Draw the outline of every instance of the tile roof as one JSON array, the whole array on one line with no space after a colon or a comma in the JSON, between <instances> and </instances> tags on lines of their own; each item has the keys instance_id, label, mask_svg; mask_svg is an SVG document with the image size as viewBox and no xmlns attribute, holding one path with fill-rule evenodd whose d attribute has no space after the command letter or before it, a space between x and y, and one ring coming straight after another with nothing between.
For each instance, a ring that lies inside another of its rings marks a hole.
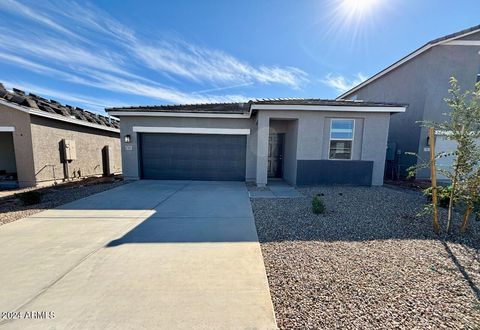
<instances>
[{"instance_id":1,"label":"tile roof","mask_svg":"<svg viewBox=\"0 0 480 330\"><path fill-rule=\"evenodd\" d=\"M118 107L106 108L107 112L113 111L118 112L165 112L188 113L196 113L200 112L211 113L234 114L247 114L250 110L250 106L254 104L289 105L308 105L331 106L384 107L403 107L407 105L403 104L376 102L370 102L346 100L307 99L301 98L278 98L274 99L256 99L245 102L233 103L211 103L189 104L165 105L134 106L126 107Z\"/></svg>"},{"instance_id":2,"label":"tile roof","mask_svg":"<svg viewBox=\"0 0 480 330\"><path fill-rule=\"evenodd\" d=\"M133 111L142 112L183 112L187 113L194 112L219 113L230 113L235 114L248 113L250 109L250 105L248 101L247 103L210 103L188 104L166 105L154 105L140 106L118 107L106 108L106 112L113 111L118 111L129 112Z\"/></svg>"},{"instance_id":3,"label":"tile roof","mask_svg":"<svg viewBox=\"0 0 480 330\"><path fill-rule=\"evenodd\" d=\"M330 106L342 106L375 107L401 107L408 106L405 104L385 102L374 102L358 100L341 100L319 99L292 98L286 99L280 98L282 99L258 99L251 102L254 104L294 105L307 105Z\"/></svg>"},{"instance_id":4,"label":"tile roof","mask_svg":"<svg viewBox=\"0 0 480 330\"><path fill-rule=\"evenodd\" d=\"M118 129L119 127L119 121L116 119L91 112L78 107L74 107L69 105L64 105L54 100L49 100L31 93L27 94L23 91L15 88L11 91L7 91L0 82L0 99L36 110L44 111L48 113L61 115L66 117L73 118L95 124Z\"/></svg>"}]
</instances>

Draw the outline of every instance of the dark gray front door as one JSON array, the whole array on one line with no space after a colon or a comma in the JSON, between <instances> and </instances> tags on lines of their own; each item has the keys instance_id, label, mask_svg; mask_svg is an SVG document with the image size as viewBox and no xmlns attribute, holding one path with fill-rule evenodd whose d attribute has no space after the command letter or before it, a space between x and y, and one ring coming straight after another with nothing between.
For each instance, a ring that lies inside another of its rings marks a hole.
<instances>
[{"instance_id":1,"label":"dark gray front door","mask_svg":"<svg viewBox=\"0 0 480 330\"><path fill-rule=\"evenodd\" d=\"M279 134L275 133L269 135L268 163L268 177L277 178L281 178L283 175L283 165L284 143L284 138L285 134Z\"/></svg>"},{"instance_id":2,"label":"dark gray front door","mask_svg":"<svg viewBox=\"0 0 480 330\"><path fill-rule=\"evenodd\" d=\"M246 135L216 135L194 134L174 134L142 133L140 141L142 178L146 179L177 180L200 180L245 181L246 153Z\"/></svg>"}]
</instances>

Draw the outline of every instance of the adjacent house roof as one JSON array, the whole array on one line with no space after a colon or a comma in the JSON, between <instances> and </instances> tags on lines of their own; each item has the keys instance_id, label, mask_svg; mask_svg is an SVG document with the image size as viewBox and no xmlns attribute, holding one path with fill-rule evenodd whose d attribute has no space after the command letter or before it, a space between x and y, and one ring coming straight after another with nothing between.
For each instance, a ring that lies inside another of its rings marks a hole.
<instances>
[{"instance_id":1,"label":"adjacent house roof","mask_svg":"<svg viewBox=\"0 0 480 330\"><path fill-rule=\"evenodd\" d=\"M395 103L369 102L360 101L342 100L308 99L294 98L288 99L263 99L251 100L247 102L233 103L216 103L194 104L164 105L141 106L123 107L118 107L106 108L107 112L112 113L119 116L128 114L143 113L180 113L223 115L249 115L252 110L262 109L262 106L267 106L312 107L316 106L348 107L361 107L378 108L393 107L404 108L408 105Z\"/></svg>"},{"instance_id":2,"label":"adjacent house roof","mask_svg":"<svg viewBox=\"0 0 480 330\"><path fill-rule=\"evenodd\" d=\"M86 126L94 126L100 128L119 130L119 123L118 119L100 115L83 109L78 107L74 107L69 105L64 105L54 100L49 100L31 93L27 95L24 91L14 88L13 91L7 91L0 82L0 101L5 101L10 104L23 107L31 110L30 113L36 115L42 115L46 116L50 114L49 118L58 119L60 120L65 119L70 122L80 124L90 124Z\"/></svg>"},{"instance_id":3,"label":"adjacent house roof","mask_svg":"<svg viewBox=\"0 0 480 330\"><path fill-rule=\"evenodd\" d=\"M448 44L454 40L480 31L480 25L478 25L473 27L456 32L427 42L426 44L389 66L363 82L344 93L337 98L337 100L343 99L349 96L365 86L393 70L401 65L423 53L433 47L442 44Z\"/></svg>"}]
</instances>

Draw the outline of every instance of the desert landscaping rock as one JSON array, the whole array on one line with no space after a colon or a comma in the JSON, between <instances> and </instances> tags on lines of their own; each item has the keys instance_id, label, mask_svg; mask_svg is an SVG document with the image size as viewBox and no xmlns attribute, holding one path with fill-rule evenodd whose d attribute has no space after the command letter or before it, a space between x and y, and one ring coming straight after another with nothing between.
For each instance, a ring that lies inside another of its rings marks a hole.
<instances>
[{"instance_id":1,"label":"desert landscaping rock","mask_svg":"<svg viewBox=\"0 0 480 330\"><path fill-rule=\"evenodd\" d=\"M125 183L121 180L105 181L96 178L83 181L74 182L63 185L49 187L41 189L42 198L41 203L33 205L23 206L19 200L14 198L5 198L0 201L0 226L4 224L30 216L36 213L68 203L73 201L79 199L117 187Z\"/></svg>"},{"instance_id":2,"label":"desert landscaping rock","mask_svg":"<svg viewBox=\"0 0 480 330\"><path fill-rule=\"evenodd\" d=\"M347 187L318 187L298 190L307 197L291 199L251 199L279 329L478 329L480 322L480 222L473 220L468 233L462 236L455 230L449 239L440 239L432 232L430 217L417 217L425 200L420 193L402 189ZM311 199L317 193L325 202L327 210L326 215L314 215L311 211ZM445 219L445 209L440 213Z\"/></svg>"}]
</instances>

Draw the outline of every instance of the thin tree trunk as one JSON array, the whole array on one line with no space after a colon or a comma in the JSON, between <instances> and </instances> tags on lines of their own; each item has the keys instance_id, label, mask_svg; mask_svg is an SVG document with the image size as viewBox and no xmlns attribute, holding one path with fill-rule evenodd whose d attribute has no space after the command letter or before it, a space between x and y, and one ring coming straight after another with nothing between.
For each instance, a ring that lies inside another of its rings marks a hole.
<instances>
[{"instance_id":1,"label":"thin tree trunk","mask_svg":"<svg viewBox=\"0 0 480 330\"><path fill-rule=\"evenodd\" d=\"M451 191L450 196L448 211L447 223L446 228L447 235L450 231L453 214L453 202L455 194L456 186L457 186L458 174L457 166L455 164L455 170L454 177L452 183L452 187Z\"/></svg>"},{"instance_id":2,"label":"thin tree trunk","mask_svg":"<svg viewBox=\"0 0 480 330\"><path fill-rule=\"evenodd\" d=\"M457 153L456 158L454 164L454 177L452 183L452 189L450 195L447 223L446 229L447 235L450 231L453 214L453 202L457 185L459 168L459 157L461 157L462 156ZM463 136L465 128L462 124L461 131L461 135ZM457 150L461 149L460 148L460 144L463 142L462 141L458 141Z\"/></svg>"},{"instance_id":3,"label":"thin tree trunk","mask_svg":"<svg viewBox=\"0 0 480 330\"><path fill-rule=\"evenodd\" d=\"M460 228L461 233L465 233L467 229L469 222L470 217L473 210L473 204L471 203L469 203L463 217L463 220L461 225Z\"/></svg>"},{"instance_id":4,"label":"thin tree trunk","mask_svg":"<svg viewBox=\"0 0 480 330\"><path fill-rule=\"evenodd\" d=\"M433 217L433 228L435 233L439 234L440 230L438 219L438 213L437 190L436 170L435 153L435 135L434 128L430 128L429 131L430 151L431 177L432 195Z\"/></svg>"}]
</instances>

